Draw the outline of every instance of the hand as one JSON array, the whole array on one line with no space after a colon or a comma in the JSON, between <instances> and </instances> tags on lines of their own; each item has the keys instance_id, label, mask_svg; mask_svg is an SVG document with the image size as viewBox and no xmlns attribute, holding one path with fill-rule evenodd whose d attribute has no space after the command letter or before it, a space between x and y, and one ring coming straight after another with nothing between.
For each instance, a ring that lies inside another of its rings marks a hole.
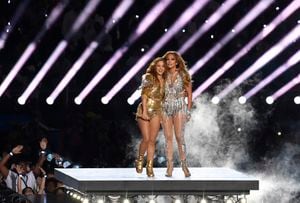
<instances>
[{"instance_id":1,"label":"hand","mask_svg":"<svg viewBox=\"0 0 300 203\"><path fill-rule=\"evenodd\" d=\"M41 150L46 150L48 142L47 138L43 137L40 142L40 146Z\"/></svg>"},{"instance_id":2,"label":"hand","mask_svg":"<svg viewBox=\"0 0 300 203\"><path fill-rule=\"evenodd\" d=\"M144 120L149 121L150 119L150 118L146 112L144 113L143 113L141 118Z\"/></svg>"},{"instance_id":3,"label":"hand","mask_svg":"<svg viewBox=\"0 0 300 203\"><path fill-rule=\"evenodd\" d=\"M20 154L22 149L23 149L23 145L18 145L12 149L13 154Z\"/></svg>"},{"instance_id":4,"label":"hand","mask_svg":"<svg viewBox=\"0 0 300 203\"><path fill-rule=\"evenodd\" d=\"M55 160L57 160L61 159L61 156L60 155L56 153L52 153L53 156Z\"/></svg>"}]
</instances>

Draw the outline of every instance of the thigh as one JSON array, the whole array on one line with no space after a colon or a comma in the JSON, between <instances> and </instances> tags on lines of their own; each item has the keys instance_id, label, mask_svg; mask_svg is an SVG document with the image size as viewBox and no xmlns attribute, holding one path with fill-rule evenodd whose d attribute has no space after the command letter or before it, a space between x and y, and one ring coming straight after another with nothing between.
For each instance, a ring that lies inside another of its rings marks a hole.
<instances>
[{"instance_id":1,"label":"thigh","mask_svg":"<svg viewBox=\"0 0 300 203\"><path fill-rule=\"evenodd\" d=\"M158 116L153 116L155 117L151 118L150 123L150 129L149 136L150 134L150 139L156 139L157 136L159 131L160 125L160 120L161 120L160 116L156 115Z\"/></svg>"},{"instance_id":2,"label":"thigh","mask_svg":"<svg viewBox=\"0 0 300 203\"><path fill-rule=\"evenodd\" d=\"M149 139L150 127L150 122L148 121L146 121L142 119L138 118L137 120L139 128L141 132L143 138L147 140Z\"/></svg>"},{"instance_id":3,"label":"thigh","mask_svg":"<svg viewBox=\"0 0 300 203\"><path fill-rule=\"evenodd\" d=\"M183 135L183 133L186 121L186 117L184 113L180 112L176 113L173 117L173 119L174 127L175 135L177 138Z\"/></svg>"},{"instance_id":4,"label":"thigh","mask_svg":"<svg viewBox=\"0 0 300 203\"><path fill-rule=\"evenodd\" d=\"M162 126L164 133L165 136L168 140L168 138L172 138L173 134L173 121L172 117L166 116L162 116Z\"/></svg>"}]
</instances>

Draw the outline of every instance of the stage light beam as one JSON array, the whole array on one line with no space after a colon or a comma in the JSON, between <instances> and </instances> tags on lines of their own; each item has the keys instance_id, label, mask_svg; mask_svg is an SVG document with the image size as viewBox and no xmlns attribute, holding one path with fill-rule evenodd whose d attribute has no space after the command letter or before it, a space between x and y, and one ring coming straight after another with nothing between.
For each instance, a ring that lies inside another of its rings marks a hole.
<instances>
[{"instance_id":1,"label":"stage light beam","mask_svg":"<svg viewBox=\"0 0 300 203\"><path fill-rule=\"evenodd\" d=\"M80 29L83 24L97 7L98 5L102 0L90 0L87 4L83 10L76 19L71 28L71 29L67 34L64 40L61 41L42 67L26 89L20 97L22 97L26 101L31 94L41 81L61 54L64 51L68 44L68 42L75 33Z\"/></svg>"},{"instance_id":2,"label":"stage light beam","mask_svg":"<svg viewBox=\"0 0 300 203\"><path fill-rule=\"evenodd\" d=\"M199 1L195 0L193 4L187 8L184 12L175 22L170 28L154 45L145 55L144 54L140 60L121 78L105 96L109 101L127 84L130 80L159 50L180 30L209 2L209 0L205 0Z\"/></svg>"},{"instance_id":3,"label":"stage light beam","mask_svg":"<svg viewBox=\"0 0 300 203\"><path fill-rule=\"evenodd\" d=\"M230 92L240 84L247 79L258 70L262 68L262 67L274 58L280 53L296 39L298 39L300 35L300 27L298 24L296 27L291 30L288 34L275 45L273 46L258 59L245 71L228 86L222 91L217 96L221 99L225 97Z\"/></svg>"},{"instance_id":4,"label":"stage light beam","mask_svg":"<svg viewBox=\"0 0 300 203\"><path fill-rule=\"evenodd\" d=\"M23 0L18 7L14 14L12 18L8 23L3 30L0 35L0 50L3 49L9 36L9 33L11 33L15 27L15 26L20 18L23 14L31 0Z\"/></svg>"},{"instance_id":5,"label":"stage light beam","mask_svg":"<svg viewBox=\"0 0 300 203\"><path fill-rule=\"evenodd\" d=\"M232 39L239 33L247 26L259 15L273 3L275 1L269 0L265 0L263 1L259 1L259 3L246 14L231 30L231 32L230 32L218 42L217 42L215 46L211 49L201 58L189 69L189 73L192 75L198 71L220 50Z\"/></svg>"},{"instance_id":6,"label":"stage light beam","mask_svg":"<svg viewBox=\"0 0 300 203\"><path fill-rule=\"evenodd\" d=\"M151 9L145 16L141 22L139 24L136 30L131 34L129 38L113 55L97 73L88 84L80 93L76 98L79 98L80 100L84 100L85 98L94 88L104 77L113 67L117 62L127 51L132 44L147 30L150 26L160 15L171 3L174 0L164 0L160 1L153 7Z\"/></svg>"},{"instance_id":7,"label":"stage light beam","mask_svg":"<svg viewBox=\"0 0 300 203\"><path fill-rule=\"evenodd\" d=\"M31 43L28 45L26 49L13 67L0 86L0 97L1 97L8 87L12 81L16 76L26 62L32 54L43 37L47 30L49 30L56 21L63 11L69 2L68 0L64 0L60 2L59 2L51 12L49 17L45 22L42 28Z\"/></svg>"},{"instance_id":8,"label":"stage light beam","mask_svg":"<svg viewBox=\"0 0 300 203\"><path fill-rule=\"evenodd\" d=\"M128 10L133 3L135 1L131 0L123 0L117 7L107 22L104 28L97 36L89 45L84 51L81 55L72 66L50 95L48 98L50 98L54 101L57 97L62 91L69 83L71 80L81 68L83 65L94 52L98 47L102 41L104 36L114 27L115 23L113 23L113 20L119 21L122 17Z\"/></svg>"},{"instance_id":9,"label":"stage light beam","mask_svg":"<svg viewBox=\"0 0 300 203\"><path fill-rule=\"evenodd\" d=\"M287 70L292 67L300 61L300 50L299 50L282 65L279 67L273 72L271 74L261 81L254 87L243 96L247 100L253 96L259 91L278 77Z\"/></svg>"},{"instance_id":10,"label":"stage light beam","mask_svg":"<svg viewBox=\"0 0 300 203\"><path fill-rule=\"evenodd\" d=\"M278 25L284 21L300 7L300 1L296 0L295 0L289 4L280 14L269 23L267 27L261 30L248 44L239 51L220 68L197 88L193 93L193 98L195 98L201 94L203 92L214 82L219 78L228 70L241 58L246 54L247 54L249 50L253 48L256 44L262 40L272 32Z\"/></svg>"}]
</instances>

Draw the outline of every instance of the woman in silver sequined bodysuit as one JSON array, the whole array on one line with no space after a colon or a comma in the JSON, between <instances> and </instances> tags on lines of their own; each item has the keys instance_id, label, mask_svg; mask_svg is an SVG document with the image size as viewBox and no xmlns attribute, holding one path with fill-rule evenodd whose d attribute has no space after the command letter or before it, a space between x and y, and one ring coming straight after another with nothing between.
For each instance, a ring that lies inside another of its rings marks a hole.
<instances>
[{"instance_id":1,"label":"woman in silver sequined bodysuit","mask_svg":"<svg viewBox=\"0 0 300 203\"><path fill-rule=\"evenodd\" d=\"M186 161L186 154L184 136L184 129L186 121L190 119L190 110L192 106L192 91L191 78L188 72L186 67L185 62L181 56L177 52L173 51L169 51L162 57L166 59L167 67L167 77L165 83L165 96L163 104L163 111L162 122L166 143L167 170L166 174L167 178L172 176L173 168L173 132L175 132L175 136L177 143L179 152L179 156L181 161L181 166L185 176L186 177L192 176L188 169ZM187 103L185 102L185 98L187 98Z\"/></svg>"}]
</instances>

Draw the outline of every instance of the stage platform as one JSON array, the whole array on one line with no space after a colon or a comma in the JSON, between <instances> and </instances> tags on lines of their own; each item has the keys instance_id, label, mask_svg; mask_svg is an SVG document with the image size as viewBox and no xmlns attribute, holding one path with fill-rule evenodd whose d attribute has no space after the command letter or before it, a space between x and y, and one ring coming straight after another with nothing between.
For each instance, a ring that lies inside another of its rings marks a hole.
<instances>
[{"instance_id":1,"label":"stage platform","mask_svg":"<svg viewBox=\"0 0 300 203\"><path fill-rule=\"evenodd\" d=\"M142 174L137 174L134 168L95 168L63 169L59 168L55 169L55 177L60 180L66 185L82 192L107 195L114 195L118 194L122 195L126 194L137 195L145 194L164 195L178 195L182 194L189 195L197 195L205 193L207 195L232 195L249 194L250 190L259 190L259 183L258 179L232 169L226 168L211 168L204 167L200 168L190 168L191 173L191 177L185 178L181 168L174 168L173 177L165 177L166 168L154 168L155 178L148 178L144 170Z\"/></svg>"}]
</instances>

